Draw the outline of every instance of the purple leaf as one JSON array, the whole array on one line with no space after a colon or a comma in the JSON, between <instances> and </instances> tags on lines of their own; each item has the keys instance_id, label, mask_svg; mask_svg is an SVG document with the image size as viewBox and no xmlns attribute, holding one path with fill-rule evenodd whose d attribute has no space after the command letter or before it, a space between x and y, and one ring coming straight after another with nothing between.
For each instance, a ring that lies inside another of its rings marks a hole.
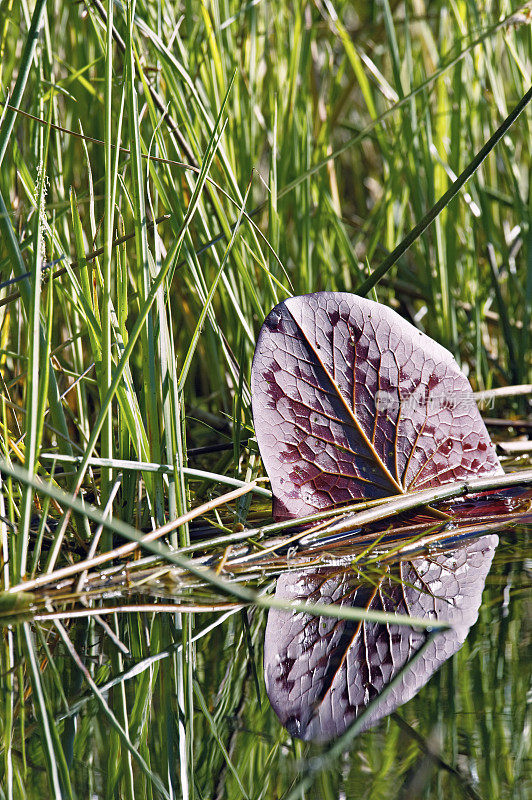
<instances>
[{"instance_id":1,"label":"purple leaf","mask_svg":"<svg viewBox=\"0 0 532 800\"><path fill-rule=\"evenodd\" d=\"M364 498L378 498L474 475L495 474L502 471L469 384L450 353L385 306L351 294L324 292L287 299L269 313L259 335L252 370L252 401L256 433L263 461L273 487L275 519L294 518Z\"/></svg>"},{"instance_id":2,"label":"purple leaf","mask_svg":"<svg viewBox=\"0 0 532 800\"><path fill-rule=\"evenodd\" d=\"M266 319L259 335L252 370L252 398L256 435L274 495L274 515L277 519L298 517L365 498L377 498L474 476L503 473L469 385L450 353L386 307L350 294L326 292L292 298L278 305ZM425 639L422 631L402 626L363 623L271 610L266 630L264 664L268 696L281 721L295 736L325 740L341 734L404 666L399 685L384 701L372 705L366 728L413 696L447 657L459 649L478 613L484 583L498 538L487 536L443 554L401 562L394 580L389 573L376 584L365 583L353 570L320 569L316 572L290 572L278 578L276 598L336 603L450 621L454 627L438 636L414 672L407 663Z\"/></svg>"},{"instance_id":3,"label":"purple leaf","mask_svg":"<svg viewBox=\"0 0 532 800\"><path fill-rule=\"evenodd\" d=\"M289 601L327 602L449 621L454 627L438 635L414 670L405 666L424 641L424 633L413 628L368 622L360 623L275 610L269 612L264 645L265 682L270 701L280 720L292 734L306 740L326 741L341 734L404 666L404 670L397 688L382 702L376 699L365 725L366 729L413 697L445 660L460 648L477 617L485 580L492 561L498 537L491 534L448 552L400 563L395 581L388 574L376 585L364 582L353 570L321 569L315 572L287 572L278 579L275 597Z\"/></svg>"}]
</instances>

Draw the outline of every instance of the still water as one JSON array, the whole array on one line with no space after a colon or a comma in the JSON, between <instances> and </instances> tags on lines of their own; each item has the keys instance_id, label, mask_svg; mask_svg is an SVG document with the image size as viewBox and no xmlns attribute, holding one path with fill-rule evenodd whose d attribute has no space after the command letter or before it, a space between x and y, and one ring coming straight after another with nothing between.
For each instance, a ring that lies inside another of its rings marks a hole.
<instances>
[{"instance_id":1,"label":"still water","mask_svg":"<svg viewBox=\"0 0 532 800\"><path fill-rule=\"evenodd\" d=\"M101 697L83 679L52 620L11 627L9 636L17 661L10 681L3 665L2 687L4 747L11 713L11 759L15 769L14 797L53 797L46 769L47 747L34 698L35 685L28 660L33 652L48 713L50 744L70 782L62 796L102 798L127 797L264 798L369 799L386 798L467 798L527 800L532 796L530 751L531 601L530 530L522 527L454 544L450 550L422 554L402 563L379 585L369 572L333 568L288 572L278 577L277 597L360 606L453 622L454 629L439 633L426 644L426 633L410 627L312 617L283 611L227 610L209 614L129 613L65 624L68 635ZM0 782L0 797L5 797L6 771ZM369 706L368 710L354 729L351 724ZM9 635L4 628L4 654Z\"/></svg>"}]
</instances>

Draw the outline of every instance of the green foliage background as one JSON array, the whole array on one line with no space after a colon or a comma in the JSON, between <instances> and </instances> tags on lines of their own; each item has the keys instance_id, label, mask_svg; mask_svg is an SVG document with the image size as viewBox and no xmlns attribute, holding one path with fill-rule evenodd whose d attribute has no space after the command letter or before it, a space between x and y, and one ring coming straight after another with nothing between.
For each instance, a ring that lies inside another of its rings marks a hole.
<instances>
[{"instance_id":1,"label":"green foliage background","mask_svg":"<svg viewBox=\"0 0 532 800\"><path fill-rule=\"evenodd\" d=\"M51 462L42 453L95 456L173 465L167 480L157 473L126 471L114 496L118 469L74 468L52 479L71 493L79 484L86 499L103 507L113 497L113 514L141 528L159 524L219 492L224 480L247 480L261 474L250 411L249 373L256 335L266 313L285 296L326 289L355 291L444 193L530 88L532 13L527 3L466 1L288 2L213 0L125 0L114 4L111 26L109 2L0 0L0 277L30 275L0 291L1 444L4 459L50 479ZM296 783L318 748L290 740L263 698L258 706L243 617L132 614L109 619L111 628L130 651L125 656L96 622L71 624L64 635L51 623L4 628L0 661L0 797L175 797L524 798L530 796L526 605L523 530L500 550L477 626L462 650L400 714L355 740L350 752L318 773L311 789L302 793ZM476 389L531 381L530 318L532 303L531 109L527 108L463 189L372 290L371 296L391 305L454 353ZM34 523L55 510L26 484L5 480L1 503L4 588L76 559L92 532L82 513L60 534ZM266 518L270 505L249 495L217 521L226 526ZM99 700L75 666L66 642L75 646L97 686L118 678ZM248 617L259 679L263 613ZM222 442L233 448L193 463L189 449ZM183 524L172 538L175 547L189 544L189 528ZM30 26L42 10L42 28L33 52ZM192 464L216 475L198 480L183 471ZM128 670L137 662L147 668L126 680ZM101 550L113 545L111 533L102 534ZM78 701L78 715L64 715Z\"/></svg>"}]
</instances>

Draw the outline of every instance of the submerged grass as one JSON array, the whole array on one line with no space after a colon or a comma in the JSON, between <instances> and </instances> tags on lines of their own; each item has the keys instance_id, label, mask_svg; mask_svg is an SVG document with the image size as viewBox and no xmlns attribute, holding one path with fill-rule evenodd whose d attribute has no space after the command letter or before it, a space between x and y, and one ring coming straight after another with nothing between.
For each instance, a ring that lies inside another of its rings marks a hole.
<instances>
[{"instance_id":1,"label":"submerged grass","mask_svg":"<svg viewBox=\"0 0 532 800\"><path fill-rule=\"evenodd\" d=\"M529 332L532 307L532 262L530 158L532 45L530 4L459 2L265 2L137 0L83 3L0 0L0 342L1 442L0 541L4 592L29 577L44 585L89 557L95 561L125 544L122 538L156 530L177 550L153 543L153 552L189 571L190 558L227 548L210 583L226 594L209 616L156 611L152 597L120 599L104 619L86 592L87 619L55 619L44 609L39 620L4 627L0 643L0 797L252 798L287 797L527 797L530 789L528 684L522 624L526 614L524 531L508 534L491 577L480 619L463 649L395 719L325 750L290 739L265 701L261 664L263 609L271 605L272 573L258 569L249 586L225 578L222 564L238 560L231 548L248 538L255 552L283 533L283 526L268 527L271 500L262 476L250 410L249 373L257 329L272 305L290 295L326 289L370 291L453 351L477 391L532 382ZM182 611L214 603L202 585L184 584L179 591ZM499 416L527 416L527 395L495 397ZM33 598L17 593L2 601L1 613L30 613ZM210 528L202 552L189 530L198 506ZM225 485L240 487L218 504ZM205 579L204 565L196 562L196 578Z\"/></svg>"}]
</instances>

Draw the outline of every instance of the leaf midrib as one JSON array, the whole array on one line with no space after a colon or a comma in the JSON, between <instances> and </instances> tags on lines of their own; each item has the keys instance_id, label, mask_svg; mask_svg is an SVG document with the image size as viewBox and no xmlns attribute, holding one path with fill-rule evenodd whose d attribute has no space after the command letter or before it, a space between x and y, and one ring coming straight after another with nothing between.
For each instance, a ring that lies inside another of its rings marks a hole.
<instances>
[{"instance_id":1,"label":"leaf midrib","mask_svg":"<svg viewBox=\"0 0 532 800\"><path fill-rule=\"evenodd\" d=\"M292 319L303 337L309 348L314 355L334 389L354 427L372 454L377 465L383 473L392 486L396 488L398 494L404 494L404 489L395 479L377 453L373 444L364 431L359 422L356 416L355 411L350 408L339 387L322 360L316 348L312 343L305 331L289 308L288 304L285 305ZM356 379L354 375L353 379L356 384Z\"/></svg>"}]
</instances>

